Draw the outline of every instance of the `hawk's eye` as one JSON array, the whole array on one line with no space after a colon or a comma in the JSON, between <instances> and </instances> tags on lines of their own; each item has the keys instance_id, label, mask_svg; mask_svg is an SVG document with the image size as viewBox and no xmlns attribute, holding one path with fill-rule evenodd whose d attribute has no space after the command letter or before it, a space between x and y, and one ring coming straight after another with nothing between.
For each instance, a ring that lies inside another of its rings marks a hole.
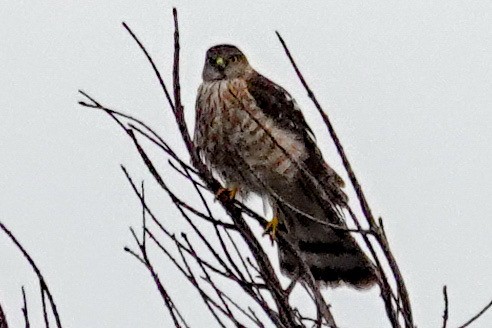
<instances>
[{"instance_id":1,"label":"hawk's eye","mask_svg":"<svg viewBox=\"0 0 492 328\"><path fill-rule=\"evenodd\" d=\"M236 62L240 60L238 59L240 59L238 55L234 55L230 57L230 61L232 62Z\"/></svg>"},{"instance_id":2,"label":"hawk's eye","mask_svg":"<svg viewBox=\"0 0 492 328\"><path fill-rule=\"evenodd\" d=\"M226 63L223 57L219 56L218 55L215 59L215 65L218 67L224 68L226 65Z\"/></svg>"}]
</instances>

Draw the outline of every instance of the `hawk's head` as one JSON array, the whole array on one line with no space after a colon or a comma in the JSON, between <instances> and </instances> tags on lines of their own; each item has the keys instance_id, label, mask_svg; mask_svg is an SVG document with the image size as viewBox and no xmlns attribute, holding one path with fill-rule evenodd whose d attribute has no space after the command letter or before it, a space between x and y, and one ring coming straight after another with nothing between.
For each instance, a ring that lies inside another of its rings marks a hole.
<instances>
[{"instance_id":1,"label":"hawk's head","mask_svg":"<svg viewBox=\"0 0 492 328\"><path fill-rule=\"evenodd\" d=\"M241 77L248 73L251 69L247 60L243 53L236 47L232 45L223 44L211 47L207 52L202 76L204 81L223 80Z\"/></svg>"}]
</instances>

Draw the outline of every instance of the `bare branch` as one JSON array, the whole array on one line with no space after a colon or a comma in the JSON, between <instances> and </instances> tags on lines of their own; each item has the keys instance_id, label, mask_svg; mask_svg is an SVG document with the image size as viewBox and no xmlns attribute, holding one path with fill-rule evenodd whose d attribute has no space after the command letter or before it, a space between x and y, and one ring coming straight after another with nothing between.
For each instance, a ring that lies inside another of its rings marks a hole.
<instances>
[{"instance_id":1,"label":"bare branch","mask_svg":"<svg viewBox=\"0 0 492 328\"><path fill-rule=\"evenodd\" d=\"M403 311L403 315L405 322L407 328L412 328L414 327L409 297L403 278L396 261L390 250L388 242L384 234L380 230L373 215L361 186L354 172L338 136L327 115L317 100L313 92L308 85L293 58L285 42L279 33L276 33L296 73L304 88L320 114L325 124L341 158L350 180L359 200L361 208L372 230L377 232L376 237L391 268L398 288L398 292L402 302ZM395 320L394 311L389 311L391 308L388 303L388 296L384 300L386 304L387 312L388 316L394 327L399 327L399 323ZM387 290L387 286L383 286L382 291Z\"/></svg>"},{"instance_id":2,"label":"bare branch","mask_svg":"<svg viewBox=\"0 0 492 328\"><path fill-rule=\"evenodd\" d=\"M182 326L179 320L184 324L184 327L189 328L179 311L174 305L174 304L166 289L162 283L157 273L148 258L146 250L143 245L138 239L135 232L131 229L132 234L138 246L142 256L140 256L128 248L124 249L131 254L139 260L147 269L153 278L154 282L157 287L167 309L170 314L176 328L181 328Z\"/></svg>"},{"instance_id":3,"label":"bare branch","mask_svg":"<svg viewBox=\"0 0 492 328\"><path fill-rule=\"evenodd\" d=\"M58 328L62 328L61 322L57 308L52 295L46 282L42 274L32 258L29 254L12 233L11 231L7 229L5 225L0 222L0 229L4 231L4 232L13 242L16 246L21 252L37 276L40 284L41 289L42 289L48 298L56 323Z\"/></svg>"},{"instance_id":4,"label":"bare branch","mask_svg":"<svg viewBox=\"0 0 492 328\"><path fill-rule=\"evenodd\" d=\"M0 303L0 328L8 328L8 324L7 321L6 316Z\"/></svg>"},{"instance_id":5,"label":"bare branch","mask_svg":"<svg viewBox=\"0 0 492 328\"><path fill-rule=\"evenodd\" d=\"M462 325L457 328L464 328L469 326L479 318L488 310L492 307L492 300L483 308L474 316L469 320Z\"/></svg>"},{"instance_id":6,"label":"bare branch","mask_svg":"<svg viewBox=\"0 0 492 328\"><path fill-rule=\"evenodd\" d=\"M24 287L22 285L22 289L23 303L22 312L24 317L25 327L28 328L30 327L30 324L28 310L26 296Z\"/></svg>"},{"instance_id":7,"label":"bare branch","mask_svg":"<svg viewBox=\"0 0 492 328\"><path fill-rule=\"evenodd\" d=\"M40 291L42 303L43 316L45 324L45 328L49 328L50 326L47 309L46 304L46 293L44 289L40 287Z\"/></svg>"},{"instance_id":8,"label":"bare branch","mask_svg":"<svg viewBox=\"0 0 492 328\"><path fill-rule=\"evenodd\" d=\"M167 89L159 71L156 65L144 46L141 42L124 21L122 24L127 31L137 43L151 65L154 72L164 93L169 105L173 111L174 112L175 112L175 108L170 95Z\"/></svg>"},{"instance_id":9,"label":"bare branch","mask_svg":"<svg viewBox=\"0 0 492 328\"><path fill-rule=\"evenodd\" d=\"M448 309L448 302L447 285L443 286L444 307L443 318L443 323L442 328L447 328L448 316L449 316Z\"/></svg>"}]
</instances>

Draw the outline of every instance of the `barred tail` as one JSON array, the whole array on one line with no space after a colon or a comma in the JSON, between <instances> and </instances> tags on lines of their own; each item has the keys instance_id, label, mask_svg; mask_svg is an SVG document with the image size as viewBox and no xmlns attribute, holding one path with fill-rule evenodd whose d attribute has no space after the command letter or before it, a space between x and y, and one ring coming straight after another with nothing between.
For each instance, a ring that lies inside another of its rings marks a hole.
<instances>
[{"instance_id":1,"label":"barred tail","mask_svg":"<svg viewBox=\"0 0 492 328\"><path fill-rule=\"evenodd\" d=\"M285 223L287 230L286 236L293 246L297 248L302 258L309 268L315 280L334 287L344 284L349 285L358 289L369 288L377 282L377 278L374 266L363 252L349 232L334 229L322 223L314 221L289 209L279 210L279 220ZM289 276L296 276L299 269L298 260L295 255L284 248L279 247L279 256L281 269L283 273Z\"/></svg>"}]
</instances>

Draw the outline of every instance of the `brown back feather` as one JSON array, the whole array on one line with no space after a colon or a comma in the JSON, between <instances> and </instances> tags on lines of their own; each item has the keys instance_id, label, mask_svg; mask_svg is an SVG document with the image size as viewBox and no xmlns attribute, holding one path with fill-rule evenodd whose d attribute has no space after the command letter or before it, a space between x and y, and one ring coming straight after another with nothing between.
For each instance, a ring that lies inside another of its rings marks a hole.
<instances>
[{"instance_id":1,"label":"brown back feather","mask_svg":"<svg viewBox=\"0 0 492 328\"><path fill-rule=\"evenodd\" d=\"M304 162L305 167L309 173L315 177L318 182L325 191L333 204L340 206L346 206L347 201L347 197L341 189L344 185L342 178L325 162L321 153L316 144L314 134L309 126L296 102L286 90L255 71L250 77L247 82L249 92L256 102L258 107L261 108L265 115L273 119L280 127L296 134L303 140L309 155Z\"/></svg>"}]
</instances>

